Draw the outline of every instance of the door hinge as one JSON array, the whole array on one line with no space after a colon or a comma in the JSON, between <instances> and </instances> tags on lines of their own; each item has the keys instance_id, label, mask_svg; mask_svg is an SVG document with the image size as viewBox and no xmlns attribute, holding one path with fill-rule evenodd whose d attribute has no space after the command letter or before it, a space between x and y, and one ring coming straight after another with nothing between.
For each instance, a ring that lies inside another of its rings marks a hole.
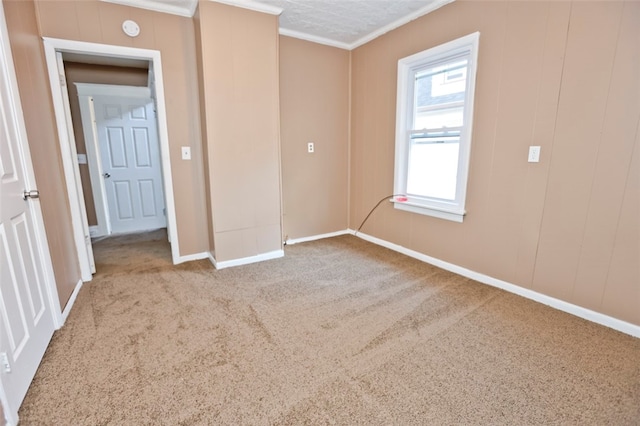
<instances>
[{"instance_id":1,"label":"door hinge","mask_svg":"<svg viewBox=\"0 0 640 426\"><path fill-rule=\"evenodd\" d=\"M11 373L11 366L6 352L2 352L1 354L0 352L0 365L4 373Z\"/></svg>"},{"instance_id":2,"label":"door hinge","mask_svg":"<svg viewBox=\"0 0 640 426\"><path fill-rule=\"evenodd\" d=\"M60 83L61 87L65 87L66 85L66 80L64 76L63 75L59 75Z\"/></svg>"}]
</instances>

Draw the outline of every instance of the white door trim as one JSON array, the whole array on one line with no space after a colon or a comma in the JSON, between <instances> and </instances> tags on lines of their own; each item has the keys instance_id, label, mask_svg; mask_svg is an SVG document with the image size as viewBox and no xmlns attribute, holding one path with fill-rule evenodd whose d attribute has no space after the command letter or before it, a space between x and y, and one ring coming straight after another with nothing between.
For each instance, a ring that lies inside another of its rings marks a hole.
<instances>
[{"instance_id":1,"label":"white door trim","mask_svg":"<svg viewBox=\"0 0 640 426\"><path fill-rule=\"evenodd\" d=\"M51 88L58 131L63 159L63 163L68 163L77 167L76 160L70 156L70 140L68 135L72 130L67 128L62 99L62 89L55 59L56 52L70 52L89 55L148 60L154 76L154 80L152 90L155 94L158 125L158 132L163 173L167 219L167 229L171 245L173 264L181 263L180 255L172 177L168 133L161 56L160 51L128 47L43 37L44 47ZM76 241L81 237L77 234L82 233L83 226L78 210L78 198L83 195L73 189L75 184L75 178L71 168L65 168L65 177L70 188L68 195L72 211L72 224Z\"/></svg>"},{"instance_id":2,"label":"white door trim","mask_svg":"<svg viewBox=\"0 0 640 426\"><path fill-rule=\"evenodd\" d=\"M96 123L95 113L92 102L94 96L111 96L151 98L151 91L149 87L143 86L128 86L86 83L74 83L77 89L88 165L96 213L97 226L93 227L92 236L104 236L112 234L104 179L101 178L103 174Z\"/></svg>"}]
</instances>

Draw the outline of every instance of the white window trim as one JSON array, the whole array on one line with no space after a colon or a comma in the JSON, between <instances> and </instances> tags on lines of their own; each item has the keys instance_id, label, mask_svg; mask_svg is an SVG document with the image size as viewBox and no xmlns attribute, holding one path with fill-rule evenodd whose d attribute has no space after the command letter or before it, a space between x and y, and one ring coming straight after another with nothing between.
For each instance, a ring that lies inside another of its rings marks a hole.
<instances>
[{"instance_id":1,"label":"white window trim","mask_svg":"<svg viewBox=\"0 0 640 426\"><path fill-rule=\"evenodd\" d=\"M396 135L394 189L394 194L406 194L407 175L409 148L407 136L412 105L412 93L408 80L415 70L429 63L446 58L457 52L469 51L469 63L467 73L467 96L464 107L465 124L460 136L460 153L457 179L456 202L417 197L407 196L406 201L393 198L394 207L398 209L458 222L462 222L466 213L465 208L473 119L473 113L479 37L481 33L477 32L398 60L397 108L396 113Z\"/></svg>"}]
</instances>

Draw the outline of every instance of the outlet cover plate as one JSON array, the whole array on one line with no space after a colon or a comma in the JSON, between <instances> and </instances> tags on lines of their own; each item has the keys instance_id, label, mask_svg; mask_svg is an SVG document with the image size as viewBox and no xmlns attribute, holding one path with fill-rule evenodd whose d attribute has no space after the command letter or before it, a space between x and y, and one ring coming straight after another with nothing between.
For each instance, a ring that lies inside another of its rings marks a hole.
<instances>
[{"instance_id":1,"label":"outlet cover plate","mask_svg":"<svg viewBox=\"0 0 640 426\"><path fill-rule=\"evenodd\" d=\"M190 147L188 146L184 146L181 148L182 156L182 160L191 160L191 154Z\"/></svg>"}]
</instances>

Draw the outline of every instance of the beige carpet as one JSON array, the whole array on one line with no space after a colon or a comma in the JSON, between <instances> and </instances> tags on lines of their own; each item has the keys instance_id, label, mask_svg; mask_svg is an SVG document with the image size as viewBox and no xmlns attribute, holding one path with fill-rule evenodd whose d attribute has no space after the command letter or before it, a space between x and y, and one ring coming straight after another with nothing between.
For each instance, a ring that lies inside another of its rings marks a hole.
<instances>
[{"instance_id":1,"label":"beige carpet","mask_svg":"<svg viewBox=\"0 0 640 426\"><path fill-rule=\"evenodd\" d=\"M164 233L156 232L148 235L107 239L95 244L98 272L93 281L84 285L65 327L56 333L19 413L23 425L129 425L152 424L183 425L352 424L375 425L506 424L640 425L640 340L455 275L349 236L340 237L286 247L284 259L217 271L205 260L172 267Z\"/></svg>"}]
</instances>

